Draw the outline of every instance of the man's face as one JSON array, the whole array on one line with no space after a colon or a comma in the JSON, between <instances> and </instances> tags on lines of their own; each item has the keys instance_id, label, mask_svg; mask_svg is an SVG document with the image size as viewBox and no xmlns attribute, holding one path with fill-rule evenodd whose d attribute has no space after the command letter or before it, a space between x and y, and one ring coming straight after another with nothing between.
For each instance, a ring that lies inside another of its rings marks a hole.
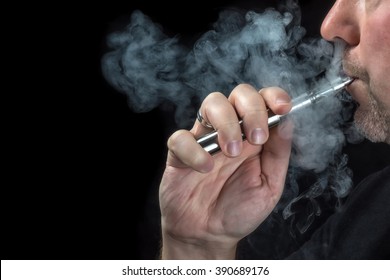
<instances>
[{"instance_id":1,"label":"man's face","mask_svg":"<svg viewBox=\"0 0 390 280\"><path fill-rule=\"evenodd\" d=\"M324 38L328 40L336 40L341 39L346 42L347 46L344 57L343 64L344 70L347 75L357 78L347 89L352 96L360 105L357 109L354 117L356 125L361 132L369 139L374 142L385 142L390 144L390 0L337 0L328 14L323 23L321 29L321 33Z\"/></svg>"}]
</instances>

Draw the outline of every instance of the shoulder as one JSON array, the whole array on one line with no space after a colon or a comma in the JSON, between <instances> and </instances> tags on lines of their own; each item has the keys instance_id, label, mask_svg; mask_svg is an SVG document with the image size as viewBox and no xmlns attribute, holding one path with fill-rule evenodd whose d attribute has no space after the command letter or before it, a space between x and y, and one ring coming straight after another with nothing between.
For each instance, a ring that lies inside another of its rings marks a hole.
<instances>
[{"instance_id":1,"label":"shoulder","mask_svg":"<svg viewBox=\"0 0 390 280\"><path fill-rule=\"evenodd\" d=\"M382 169L376 172L371 174L364 179L357 185L353 191L350 196L350 201L360 196L365 196L361 199L366 199L370 197L378 197L378 199L384 200L388 201L389 197L388 195L382 196L385 194L390 194L390 164Z\"/></svg>"},{"instance_id":2,"label":"shoulder","mask_svg":"<svg viewBox=\"0 0 390 280\"><path fill-rule=\"evenodd\" d=\"M312 238L293 254L289 258L294 259L381 259L390 257L390 242L388 242L390 229L390 166L388 166L368 176L357 185L349 195L344 205L326 221L327 222L313 234Z\"/></svg>"}]
</instances>

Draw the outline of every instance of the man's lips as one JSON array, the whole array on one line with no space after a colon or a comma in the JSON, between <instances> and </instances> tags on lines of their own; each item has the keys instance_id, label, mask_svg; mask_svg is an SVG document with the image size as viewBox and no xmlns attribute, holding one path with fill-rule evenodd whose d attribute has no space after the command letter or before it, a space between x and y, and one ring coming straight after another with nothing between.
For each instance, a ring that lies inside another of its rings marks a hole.
<instances>
[{"instance_id":1,"label":"man's lips","mask_svg":"<svg viewBox=\"0 0 390 280\"><path fill-rule=\"evenodd\" d=\"M346 86L346 89L354 87L353 86L353 84L359 81L359 78L351 76L350 76L353 80L351 83Z\"/></svg>"},{"instance_id":2,"label":"man's lips","mask_svg":"<svg viewBox=\"0 0 390 280\"><path fill-rule=\"evenodd\" d=\"M359 78L355 77L354 78L354 79L352 83L351 83L345 88L348 93L350 94L354 101L359 105L362 97L361 95L362 93L361 89L362 85L362 81Z\"/></svg>"},{"instance_id":3,"label":"man's lips","mask_svg":"<svg viewBox=\"0 0 390 280\"><path fill-rule=\"evenodd\" d=\"M353 81L348 85L347 85L346 89L349 93L351 91L348 89L352 89L354 84L360 80L357 76L352 74L351 71L346 70L348 69L343 69L344 74L349 77L353 79Z\"/></svg>"}]
</instances>

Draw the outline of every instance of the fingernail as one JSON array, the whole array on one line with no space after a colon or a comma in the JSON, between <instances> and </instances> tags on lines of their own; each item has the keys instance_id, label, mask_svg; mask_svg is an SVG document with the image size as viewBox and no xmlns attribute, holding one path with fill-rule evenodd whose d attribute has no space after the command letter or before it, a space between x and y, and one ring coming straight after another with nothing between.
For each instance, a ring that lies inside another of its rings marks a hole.
<instances>
[{"instance_id":1,"label":"fingernail","mask_svg":"<svg viewBox=\"0 0 390 280\"><path fill-rule=\"evenodd\" d=\"M275 102L275 103L280 105L287 104L291 101L289 100L291 99L280 97L276 99Z\"/></svg>"},{"instance_id":2,"label":"fingernail","mask_svg":"<svg viewBox=\"0 0 390 280\"><path fill-rule=\"evenodd\" d=\"M263 144L266 140L266 135L263 129L261 128L257 128L253 130L251 134L251 139L254 144Z\"/></svg>"},{"instance_id":3,"label":"fingernail","mask_svg":"<svg viewBox=\"0 0 390 280\"><path fill-rule=\"evenodd\" d=\"M240 154L241 150L241 145L240 141L230 141L227 146L227 152L232 156L238 156Z\"/></svg>"}]
</instances>

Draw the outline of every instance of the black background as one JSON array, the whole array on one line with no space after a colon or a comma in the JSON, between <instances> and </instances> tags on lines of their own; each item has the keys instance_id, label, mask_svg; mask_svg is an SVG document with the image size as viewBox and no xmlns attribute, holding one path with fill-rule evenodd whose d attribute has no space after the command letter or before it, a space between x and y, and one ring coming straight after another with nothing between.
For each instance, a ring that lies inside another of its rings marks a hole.
<instances>
[{"instance_id":1,"label":"black background","mask_svg":"<svg viewBox=\"0 0 390 280\"><path fill-rule=\"evenodd\" d=\"M210 28L217 18L219 11L227 7L237 7L247 9L259 9L273 5L278 1L176 1L144 1L104 1L89 4L69 1L50 4L21 4L9 10L12 20L7 21L4 44L10 51L4 51L4 59L10 62L4 82L9 85L4 96L11 98L6 120L7 131L3 137L7 140L4 172L6 176L2 190L2 259L153 259L158 257L159 241L158 183L164 168L167 137L176 129L171 111L158 108L146 113L133 113L126 103L126 98L108 85L102 76L100 61L102 55L107 51L106 36L127 24L132 11L138 9L163 26L166 33L171 36L180 34L184 41L191 42ZM355 169L366 171L357 173L356 180L389 161L388 146L374 146L369 143L362 144L346 147ZM300 2L303 13L302 24L307 30L309 36L319 36L320 22L334 1L310 0Z\"/></svg>"}]
</instances>

